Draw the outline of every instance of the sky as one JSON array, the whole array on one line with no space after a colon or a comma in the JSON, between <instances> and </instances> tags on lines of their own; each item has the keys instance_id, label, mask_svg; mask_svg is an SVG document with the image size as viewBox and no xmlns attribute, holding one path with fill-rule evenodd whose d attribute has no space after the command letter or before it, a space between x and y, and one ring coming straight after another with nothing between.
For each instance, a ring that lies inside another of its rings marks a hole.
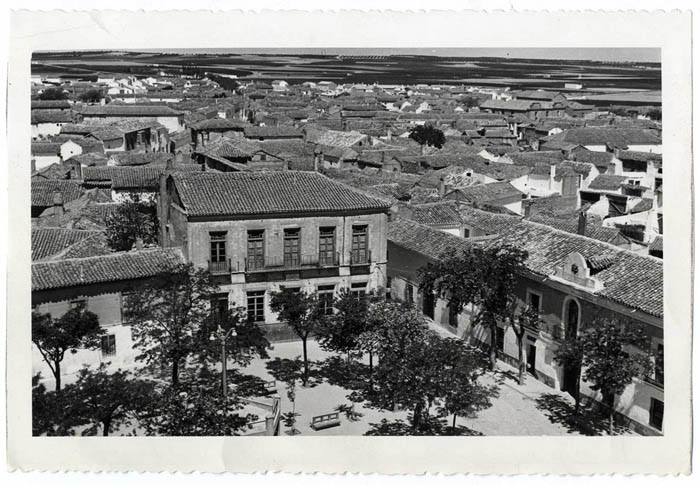
<instances>
[{"instance_id":1,"label":"sky","mask_svg":"<svg viewBox=\"0 0 700 485\"><path fill-rule=\"evenodd\" d=\"M228 48L216 49L139 49L142 52L205 53L257 53L280 54L373 55L406 55L410 54L429 55L452 57L490 57L552 59L581 60L610 61L661 62L661 50L657 48L434 48L329 48L324 49L312 48L260 48L232 49Z\"/></svg>"}]
</instances>

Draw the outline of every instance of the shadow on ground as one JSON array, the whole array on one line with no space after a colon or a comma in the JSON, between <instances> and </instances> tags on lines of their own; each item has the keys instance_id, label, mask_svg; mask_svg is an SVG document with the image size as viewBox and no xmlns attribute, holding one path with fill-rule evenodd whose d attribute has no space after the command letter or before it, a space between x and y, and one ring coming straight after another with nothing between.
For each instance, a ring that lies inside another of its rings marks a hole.
<instances>
[{"instance_id":1,"label":"shadow on ground","mask_svg":"<svg viewBox=\"0 0 700 485\"><path fill-rule=\"evenodd\" d=\"M606 417L594 411L581 407L579 415L576 414L574 404L570 402L560 395L550 393L541 395L536 401L536 408L544 412L551 422L560 424L567 428L569 433L578 433L589 436L607 435L608 423Z\"/></svg>"},{"instance_id":2,"label":"shadow on ground","mask_svg":"<svg viewBox=\"0 0 700 485\"><path fill-rule=\"evenodd\" d=\"M454 427L447 425L446 421L437 417L431 416L426 423L418 429L414 429L410 422L411 418L410 415L408 421L400 419L392 421L385 419L378 423L370 423L370 429L364 434L367 436L483 436L482 433L461 425Z\"/></svg>"}]
</instances>

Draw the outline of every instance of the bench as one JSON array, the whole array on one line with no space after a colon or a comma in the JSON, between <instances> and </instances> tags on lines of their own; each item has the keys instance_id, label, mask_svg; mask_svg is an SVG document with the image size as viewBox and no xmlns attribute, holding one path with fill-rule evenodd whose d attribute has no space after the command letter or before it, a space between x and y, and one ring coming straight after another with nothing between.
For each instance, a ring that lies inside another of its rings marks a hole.
<instances>
[{"instance_id":1,"label":"bench","mask_svg":"<svg viewBox=\"0 0 700 485\"><path fill-rule=\"evenodd\" d=\"M312 417L311 428L317 431L328 428L338 426L340 425L340 419L339 412L335 412Z\"/></svg>"}]
</instances>

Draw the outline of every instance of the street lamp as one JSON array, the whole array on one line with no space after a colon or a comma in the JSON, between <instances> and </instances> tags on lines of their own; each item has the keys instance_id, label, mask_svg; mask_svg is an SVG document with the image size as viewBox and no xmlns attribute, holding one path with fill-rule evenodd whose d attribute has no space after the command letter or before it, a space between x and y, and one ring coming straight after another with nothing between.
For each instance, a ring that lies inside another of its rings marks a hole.
<instances>
[{"instance_id":1,"label":"street lamp","mask_svg":"<svg viewBox=\"0 0 700 485\"><path fill-rule=\"evenodd\" d=\"M221 343L222 359L222 389L224 400L227 396L227 339L230 337L237 337L235 326L228 330L224 330L220 325L217 325L217 329L215 333L210 336L210 340L213 341L218 339Z\"/></svg>"}]
</instances>

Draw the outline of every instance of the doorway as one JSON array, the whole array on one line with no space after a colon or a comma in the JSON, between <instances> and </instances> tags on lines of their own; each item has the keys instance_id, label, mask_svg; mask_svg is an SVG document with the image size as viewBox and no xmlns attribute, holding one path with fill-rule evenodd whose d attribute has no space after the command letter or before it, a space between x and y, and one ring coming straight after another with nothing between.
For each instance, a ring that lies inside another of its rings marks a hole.
<instances>
[{"instance_id":1,"label":"doorway","mask_svg":"<svg viewBox=\"0 0 700 485\"><path fill-rule=\"evenodd\" d=\"M532 375L536 377L537 376L536 371L536 344L529 344L527 352L527 372Z\"/></svg>"}]
</instances>

